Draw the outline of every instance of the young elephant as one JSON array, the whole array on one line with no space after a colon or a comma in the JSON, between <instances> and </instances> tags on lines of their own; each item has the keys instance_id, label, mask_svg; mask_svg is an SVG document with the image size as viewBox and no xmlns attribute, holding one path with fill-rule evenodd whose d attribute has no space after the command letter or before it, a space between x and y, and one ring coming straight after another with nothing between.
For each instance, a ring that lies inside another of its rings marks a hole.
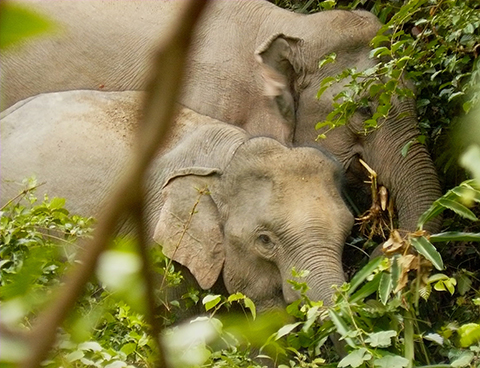
<instances>
[{"instance_id":1,"label":"young elephant","mask_svg":"<svg viewBox=\"0 0 480 368\"><path fill-rule=\"evenodd\" d=\"M311 271L306 280L310 287L309 296L330 303L333 286L344 282L341 259L343 245L353 223L353 218L341 196L342 169L340 165L328 155L315 148L303 147L289 148L270 138L249 136L244 130L195 113L187 109L181 109L177 117L176 128L169 145L155 159L148 177L146 218L149 234L164 247L165 254L188 268L203 289L211 288L220 278L229 293L241 292L253 299L259 310L283 306L299 297L287 282L293 268ZM17 182L33 174L45 184L37 189L52 196L65 196L69 210L85 215L98 215L113 183L122 170L122 163L131 150L134 127L141 115L137 107L142 92L112 92L72 91L36 96L5 111L1 123L2 163L1 204L18 193ZM183 234L187 222L187 232Z\"/></svg>"}]
</instances>

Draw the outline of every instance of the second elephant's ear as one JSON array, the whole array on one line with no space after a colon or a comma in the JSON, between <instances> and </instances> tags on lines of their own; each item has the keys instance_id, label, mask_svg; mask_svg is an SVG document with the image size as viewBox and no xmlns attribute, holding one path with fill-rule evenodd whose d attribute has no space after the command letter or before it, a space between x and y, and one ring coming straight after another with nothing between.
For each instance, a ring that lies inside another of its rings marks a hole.
<instances>
[{"instance_id":1,"label":"second elephant's ear","mask_svg":"<svg viewBox=\"0 0 480 368\"><path fill-rule=\"evenodd\" d=\"M207 289L212 287L220 275L225 258L225 253L223 247L223 235L218 210L208 191L209 184L215 179L214 175L208 175L217 172L210 169L204 169L194 170L199 172L193 175L189 174L190 170L184 169L169 179L162 192L162 200L163 204L154 235L154 240L163 246L163 251L165 255L188 268L203 289Z\"/></svg>"},{"instance_id":2,"label":"second elephant's ear","mask_svg":"<svg viewBox=\"0 0 480 368\"><path fill-rule=\"evenodd\" d=\"M273 99L282 117L290 124L294 124L295 114L295 93L294 86L298 83L298 79L302 72L303 67L302 56L300 49L303 40L281 34L274 34L258 47L255 53L255 57L260 66L262 75L264 82L264 93Z\"/></svg>"}]
</instances>

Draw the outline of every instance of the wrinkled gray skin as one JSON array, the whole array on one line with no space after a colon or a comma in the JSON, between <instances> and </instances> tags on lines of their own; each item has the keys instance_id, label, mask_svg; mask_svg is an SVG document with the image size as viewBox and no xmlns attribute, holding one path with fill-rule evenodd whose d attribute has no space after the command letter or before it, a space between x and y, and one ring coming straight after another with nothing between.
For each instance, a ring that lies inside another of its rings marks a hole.
<instances>
[{"instance_id":1,"label":"wrinkled gray skin","mask_svg":"<svg viewBox=\"0 0 480 368\"><path fill-rule=\"evenodd\" d=\"M176 129L169 139L169 148L164 148L155 160L148 178L146 218L149 235L164 247L165 254L188 268L202 288L207 289L222 283L229 293L241 292L253 299L259 310L285 306L299 297L286 281L291 278L291 268L311 271L306 280L310 286L310 297L331 303L332 285L341 285L344 280L341 261L342 247L353 224L353 218L341 196L342 169L338 162L316 148L305 147L289 148L269 137L250 137L244 130L182 108L177 118ZM2 151L1 170L2 174L0 203L4 204L22 189L17 183L34 173L39 183L47 182L37 189L37 196L46 193L67 198L67 208L82 215L97 215L101 212L110 188L124 168L124 162L130 155L142 92L114 92L73 91L39 95L5 110L0 125ZM200 199L179 249L175 250L194 205Z\"/></svg>"},{"instance_id":2,"label":"wrinkled gray skin","mask_svg":"<svg viewBox=\"0 0 480 368\"><path fill-rule=\"evenodd\" d=\"M377 61L369 59L369 42L379 29L379 21L370 13L362 11L330 11L307 15L291 13L264 1L254 0L250 1L214 0L206 14L193 42L194 46L186 79L187 86L179 102L195 111L242 127L254 135L265 134L287 143L312 144L318 133L314 128L316 123L323 120L331 109L332 97L342 87L337 85L328 90L319 101L315 97L323 78L334 75L350 66L360 70L373 66ZM131 90L144 88L153 45L164 33L182 1L37 1L27 1L59 22L61 32L48 39L39 40L1 55L2 72L1 85L7 104L41 92L75 89ZM387 187L396 202L400 228L414 230L419 215L441 194L438 179L432 162L424 146L415 141L404 158L400 150L418 135L414 100L395 101L388 118L377 131L366 136L359 134L363 122L372 116L371 108L356 112L349 125L330 132L327 139L318 143L337 157L347 171L351 193L356 193L361 207L368 203L369 188L363 183L365 171L357 159L362 158L378 173L378 181ZM332 52L337 53L337 62L318 68L319 59ZM427 225L426 230L437 231L440 225L438 221Z\"/></svg>"}]
</instances>

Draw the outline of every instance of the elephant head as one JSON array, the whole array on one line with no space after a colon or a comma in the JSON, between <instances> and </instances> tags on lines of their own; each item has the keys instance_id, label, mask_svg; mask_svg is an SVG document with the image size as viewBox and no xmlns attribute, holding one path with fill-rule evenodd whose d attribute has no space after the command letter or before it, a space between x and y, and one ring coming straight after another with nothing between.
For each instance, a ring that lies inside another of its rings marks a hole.
<instances>
[{"instance_id":1,"label":"elephant head","mask_svg":"<svg viewBox=\"0 0 480 368\"><path fill-rule=\"evenodd\" d=\"M211 288L220 277L229 293L242 292L255 302L259 310L281 307L299 297L287 282L292 276L292 268L311 271L305 280L310 287L307 295L314 299L331 303L332 285L341 285L344 281L341 259L343 246L353 224L353 218L342 198L341 189L343 173L340 165L328 155L317 149L305 147L289 148L270 138L262 137L248 138L243 130L229 126L218 129L200 129L167 156L169 162L182 163L169 173L162 190L161 209L153 238L161 244L167 256L188 268L203 289Z\"/></svg>"},{"instance_id":2,"label":"elephant head","mask_svg":"<svg viewBox=\"0 0 480 368\"><path fill-rule=\"evenodd\" d=\"M265 94L271 98L278 111L283 115L287 126L291 127L290 136L294 145L314 142L321 131L314 130L316 123L324 120L333 108L333 97L344 88L344 82L333 85L319 98L315 98L323 79L337 75L346 68L355 68L360 71L374 66L379 61L370 58L370 42L380 27L379 20L370 13L361 11L336 11L329 14L325 12L299 17L281 28L281 33L272 33L255 51L255 57L259 65L265 85ZM358 109L347 124L328 133L326 139L318 141L318 144L334 155L343 165L349 179L350 192L356 193L359 207L364 209L370 204L368 187L363 183L367 172L359 163L360 158L377 172L379 184L385 185L393 197L398 212L399 228L414 231L419 217L441 194L438 178L432 161L424 145L416 141L419 134L414 100L410 98L394 98L387 118L379 124L379 128L366 135L363 122L372 118L378 101L371 100L368 107ZM319 67L319 60L332 52L336 53L336 62ZM439 230L440 218L426 225L426 229L434 232ZM410 147L405 157L401 152L408 143ZM364 194L358 195L360 187Z\"/></svg>"}]
</instances>

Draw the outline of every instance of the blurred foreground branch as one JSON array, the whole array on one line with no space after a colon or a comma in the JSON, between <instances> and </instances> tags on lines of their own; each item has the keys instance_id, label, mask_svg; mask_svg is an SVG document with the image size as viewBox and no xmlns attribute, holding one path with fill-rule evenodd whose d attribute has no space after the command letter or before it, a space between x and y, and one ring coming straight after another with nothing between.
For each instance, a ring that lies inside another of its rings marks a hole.
<instances>
[{"instance_id":1,"label":"blurred foreground branch","mask_svg":"<svg viewBox=\"0 0 480 368\"><path fill-rule=\"evenodd\" d=\"M145 117L139 130L139 135L135 154L126 174L122 179L99 220L94 239L86 247L80 258L80 263L72 272L50 306L39 317L32 331L28 336L28 349L30 353L23 363L23 367L39 367L42 361L46 359L48 353L55 341L58 328L74 306L84 287L95 271L98 259L114 235L119 219L125 215L134 216L140 240L141 254L146 266L147 263L145 238L142 224L142 180L150 162L164 139L174 117L174 103L179 92L188 50L193 29L207 0L195 0L189 2L175 25L171 28L171 32L158 49L153 70L155 74L149 87L145 107ZM150 277L146 277L148 294L149 320L152 325L152 331L158 344L160 358L156 366L166 367L165 358L158 337L161 327L153 321L153 285Z\"/></svg>"}]
</instances>

